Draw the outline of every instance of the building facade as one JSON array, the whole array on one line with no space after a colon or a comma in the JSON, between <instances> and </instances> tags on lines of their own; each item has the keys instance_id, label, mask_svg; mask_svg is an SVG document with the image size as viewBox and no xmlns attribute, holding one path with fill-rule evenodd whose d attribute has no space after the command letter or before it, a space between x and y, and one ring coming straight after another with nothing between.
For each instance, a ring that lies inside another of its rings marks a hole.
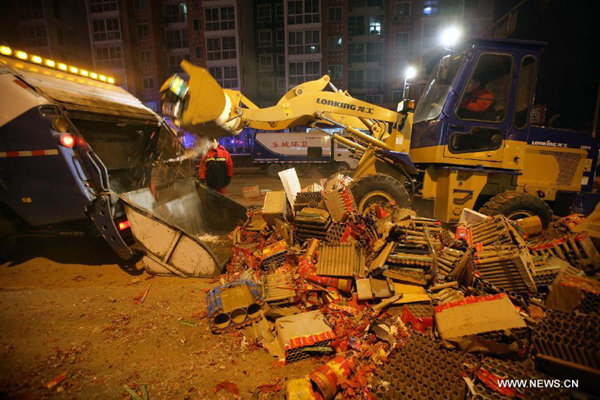
<instances>
[{"instance_id":1,"label":"building facade","mask_svg":"<svg viewBox=\"0 0 600 400\"><path fill-rule=\"evenodd\" d=\"M373 103L394 108L402 96L405 71L409 65L416 67L418 72L410 92L410 98L418 98L422 92L428 76L443 52L440 40L441 33L446 27L457 26L462 29L466 37L479 35L493 24L494 0L254 0L256 33L258 74L259 88L259 103L271 104L287 90L305 81L318 78L327 73L335 87L349 91L352 96ZM273 73L269 73L271 56L274 61ZM277 15L278 10L283 10L283 17ZM285 89L278 84L285 83Z\"/></svg>"},{"instance_id":2,"label":"building facade","mask_svg":"<svg viewBox=\"0 0 600 400\"><path fill-rule=\"evenodd\" d=\"M87 32L86 11L83 1L14 0L2 2L0 24L1 39L5 44L25 51L31 54L37 55L79 67L91 69L93 65L89 39Z\"/></svg>"},{"instance_id":3,"label":"building facade","mask_svg":"<svg viewBox=\"0 0 600 400\"><path fill-rule=\"evenodd\" d=\"M223 87L240 90L252 96L256 92L253 22L253 5L251 1L217 0L86 0L87 18L95 68L114 76L117 83L138 97L154 110L159 112L160 102L158 91L163 82L171 75L177 73L184 74L180 66L183 59L200 66L206 67Z\"/></svg>"}]
</instances>

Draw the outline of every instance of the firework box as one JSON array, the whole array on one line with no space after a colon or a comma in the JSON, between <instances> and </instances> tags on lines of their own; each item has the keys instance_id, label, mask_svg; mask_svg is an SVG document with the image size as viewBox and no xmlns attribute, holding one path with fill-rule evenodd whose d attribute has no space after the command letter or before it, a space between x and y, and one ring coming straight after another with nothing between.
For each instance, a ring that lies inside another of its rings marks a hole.
<instances>
[{"instance_id":1,"label":"firework box","mask_svg":"<svg viewBox=\"0 0 600 400\"><path fill-rule=\"evenodd\" d=\"M434 310L437 329L443 339L446 339L465 336L500 330L507 330L526 327L526 323L520 315L506 294L502 293L497 295L481 296L471 296L459 301L438 305Z\"/></svg>"}]
</instances>

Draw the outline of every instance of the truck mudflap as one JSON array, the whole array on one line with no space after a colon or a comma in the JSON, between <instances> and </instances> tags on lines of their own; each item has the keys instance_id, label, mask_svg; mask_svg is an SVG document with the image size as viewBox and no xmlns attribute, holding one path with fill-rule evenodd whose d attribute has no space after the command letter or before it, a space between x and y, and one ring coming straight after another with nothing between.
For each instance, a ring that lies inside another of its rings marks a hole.
<instances>
[{"instance_id":1,"label":"truck mudflap","mask_svg":"<svg viewBox=\"0 0 600 400\"><path fill-rule=\"evenodd\" d=\"M184 277L214 277L222 272L230 256L230 242L227 236L239 221L246 221L246 207L218 193L199 184L194 177L176 181L152 190L147 188L118 195L124 203L126 212L134 238L143 255L142 261L147 271L154 274L169 275L173 274Z\"/></svg>"}]
</instances>

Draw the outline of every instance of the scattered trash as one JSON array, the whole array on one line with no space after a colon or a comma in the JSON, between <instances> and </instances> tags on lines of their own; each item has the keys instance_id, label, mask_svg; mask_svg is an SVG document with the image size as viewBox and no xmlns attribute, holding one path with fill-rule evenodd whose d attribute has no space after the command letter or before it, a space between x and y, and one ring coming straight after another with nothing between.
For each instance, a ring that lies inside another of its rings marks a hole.
<instances>
[{"instance_id":1,"label":"scattered trash","mask_svg":"<svg viewBox=\"0 0 600 400\"><path fill-rule=\"evenodd\" d=\"M47 383L46 386L48 389L52 389L55 387L67 378L68 374L67 372L64 372L60 374L55 378Z\"/></svg>"},{"instance_id":2,"label":"scattered trash","mask_svg":"<svg viewBox=\"0 0 600 400\"><path fill-rule=\"evenodd\" d=\"M236 384L232 382L228 381L223 381L218 384L213 388L213 392L216 393L221 390L224 390L238 397L240 396L239 390Z\"/></svg>"},{"instance_id":3,"label":"scattered trash","mask_svg":"<svg viewBox=\"0 0 600 400\"><path fill-rule=\"evenodd\" d=\"M258 186L253 186L249 187L246 187L242 188L243 197L247 199L249 199L257 197L261 195L261 192Z\"/></svg>"},{"instance_id":4,"label":"scattered trash","mask_svg":"<svg viewBox=\"0 0 600 400\"><path fill-rule=\"evenodd\" d=\"M598 337L589 332L600 312L600 292L597 281L584 275L598 271L600 258L587 233L570 230L583 224L581 216L556 221L544 232L537 217L514 222L501 215L490 217L465 208L455 232L451 232L438 221L417 216L414 211L389 204L371 204L360 214L349 194L350 179L338 174L318 187L309 187L300 192L293 172L283 177L285 191L267 193L262 211L248 211L248 221L233 230L232 257L218 285L207 295L209 323L214 334L244 328L244 344L261 346L278 359L277 366L316 356L330 359L307 376L287 381L284 391L288 399L378 398L435 398L463 399L467 392L499 392L493 384L499 372L493 356L523 360L535 349L545 365L559 365L584 380L588 370L571 367L576 364L600 374L598 354L584 349L596 346L588 340ZM556 332L550 312L578 313L569 332L587 332L578 342ZM527 373L513 375L529 379L544 375L532 369ZM276 383L261 388L276 392L282 388Z\"/></svg>"},{"instance_id":5,"label":"scattered trash","mask_svg":"<svg viewBox=\"0 0 600 400\"><path fill-rule=\"evenodd\" d=\"M179 321L181 325L192 327L197 327L198 325L197 323L185 321L186 320L181 320Z\"/></svg>"}]
</instances>

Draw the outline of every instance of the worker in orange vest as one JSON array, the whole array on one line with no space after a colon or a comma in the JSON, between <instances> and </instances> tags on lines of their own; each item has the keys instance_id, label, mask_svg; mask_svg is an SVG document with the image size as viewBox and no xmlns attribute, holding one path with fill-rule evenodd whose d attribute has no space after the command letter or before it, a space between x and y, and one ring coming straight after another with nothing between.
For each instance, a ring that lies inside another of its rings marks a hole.
<instances>
[{"instance_id":1,"label":"worker in orange vest","mask_svg":"<svg viewBox=\"0 0 600 400\"><path fill-rule=\"evenodd\" d=\"M488 110L494 101L494 97L492 93L481 87L479 82L476 80L472 80L468 86L466 95L464 97L460 107L461 109L470 111L474 113L480 113Z\"/></svg>"},{"instance_id":2,"label":"worker in orange vest","mask_svg":"<svg viewBox=\"0 0 600 400\"><path fill-rule=\"evenodd\" d=\"M211 147L201 161L199 168L199 178L202 183L215 190L223 194L226 192L226 187L230 182L233 175L233 163L230 154L224 147L220 145L217 139L213 139Z\"/></svg>"}]
</instances>

